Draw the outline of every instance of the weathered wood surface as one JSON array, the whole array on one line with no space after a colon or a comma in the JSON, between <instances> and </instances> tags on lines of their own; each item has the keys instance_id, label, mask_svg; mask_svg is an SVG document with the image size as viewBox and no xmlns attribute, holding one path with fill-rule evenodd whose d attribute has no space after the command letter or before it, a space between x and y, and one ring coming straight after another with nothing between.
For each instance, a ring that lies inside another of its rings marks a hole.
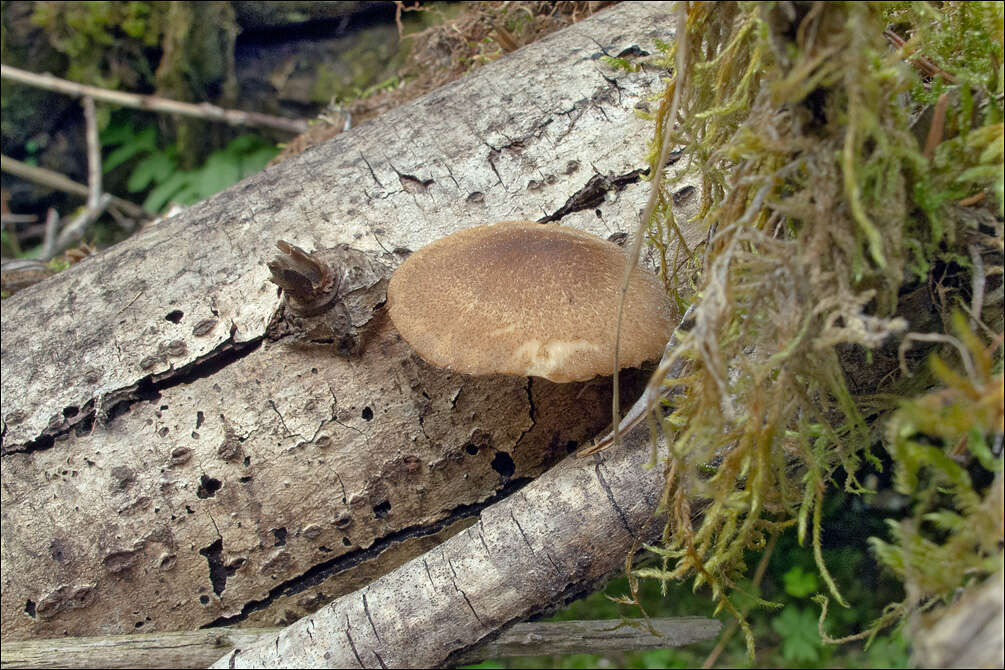
<instances>
[{"instance_id":1,"label":"weathered wood surface","mask_svg":"<svg viewBox=\"0 0 1005 670\"><path fill-rule=\"evenodd\" d=\"M998 573L964 591L958 601L948 606L916 617L912 624L911 636L913 645L912 661L919 667L938 668L1005 668L1005 573Z\"/></svg>"},{"instance_id":2,"label":"weathered wood surface","mask_svg":"<svg viewBox=\"0 0 1005 670\"><path fill-rule=\"evenodd\" d=\"M346 359L265 340L265 328L279 301L265 265L278 238L312 249L345 243L377 253L416 248L462 227L504 219L552 219L606 236L632 229L647 191L638 174L651 127L634 114L660 86L658 70L629 73L606 66L598 57L672 38L672 21L667 3L625 3L516 52L466 77L255 176L4 302L2 314L2 636L6 639L187 629L213 624L272 625L290 623L476 522L479 510L527 482L608 423L608 389L602 381L575 387L511 378L466 378L432 369L414 356L386 321L380 322L362 356ZM580 541L600 531L579 526Z\"/></svg>"},{"instance_id":3,"label":"weathered wood surface","mask_svg":"<svg viewBox=\"0 0 1005 670\"><path fill-rule=\"evenodd\" d=\"M209 666L233 646L246 647L275 636L280 629L214 628L199 631L124 635L90 638L58 638L9 642L4 645L1 668L89 668L102 669L125 668L184 668ZM622 652L683 646L715 637L722 627L718 620L699 617L680 617L645 620L615 620L518 623L478 650L479 659L556 654Z\"/></svg>"},{"instance_id":4,"label":"weathered wood surface","mask_svg":"<svg viewBox=\"0 0 1005 670\"><path fill-rule=\"evenodd\" d=\"M626 554L641 542L652 541L663 528L652 519L663 490L664 469L645 467L652 456L648 426L640 425L630 432L621 446L589 458L569 457L513 495L482 510L476 524L357 591L341 597L271 637L252 646L236 648L211 666L220 668L323 667L406 667L425 668L451 666L481 655L479 647L516 622L588 594L625 563Z\"/></svg>"}]
</instances>

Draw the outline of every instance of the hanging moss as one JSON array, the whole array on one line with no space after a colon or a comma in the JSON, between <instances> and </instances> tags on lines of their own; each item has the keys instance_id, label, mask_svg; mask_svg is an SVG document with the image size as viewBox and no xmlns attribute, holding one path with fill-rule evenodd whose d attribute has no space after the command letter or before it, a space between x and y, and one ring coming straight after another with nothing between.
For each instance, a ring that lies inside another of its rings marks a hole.
<instances>
[{"instance_id":1,"label":"hanging moss","mask_svg":"<svg viewBox=\"0 0 1005 670\"><path fill-rule=\"evenodd\" d=\"M717 603L740 619L752 654L754 637L731 599L731 589L746 573L744 550L762 548L770 537L792 527L814 549L818 570L832 597L845 604L821 557L821 511L824 495L835 486L862 493L857 474L878 441L894 459L899 490L918 496L914 520L897 525L892 543L875 540L876 556L907 580L909 600L891 609L884 623L928 605L964 583L1001 568L1002 373L1003 51L1001 3L946 3L940 10L924 3L692 3L676 43L665 48L666 65L684 65L667 84L656 116L651 166L667 148L681 149L704 186L697 222L708 227L708 242L689 252L673 215L670 189L661 187L650 224L650 237L662 253L664 275L678 304L695 308L672 358L688 362L681 377L666 378L674 360L665 361L650 384L674 390L653 419L671 446L662 508L667 516L656 567L637 570L638 576L708 584ZM953 415L950 429L919 419L934 405ZM851 370L869 360L870 381L849 386ZM978 485L963 476L969 467L992 473ZM918 365L918 351L938 354L934 368ZM936 537L922 529L927 524L945 531ZM951 330L955 309L966 313ZM947 485L953 496L932 496ZM848 352L865 352L854 363Z\"/></svg>"}]
</instances>

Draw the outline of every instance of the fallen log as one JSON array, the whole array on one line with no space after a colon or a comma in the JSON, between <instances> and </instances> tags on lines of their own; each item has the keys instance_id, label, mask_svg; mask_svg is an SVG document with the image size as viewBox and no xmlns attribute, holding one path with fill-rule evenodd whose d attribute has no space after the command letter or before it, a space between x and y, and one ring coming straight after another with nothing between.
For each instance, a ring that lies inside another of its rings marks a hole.
<instances>
[{"instance_id":1,"label":"fallen log","mask_svg":"<svg viewBox=\"0 0 1005 670\"><path fill-rule=\"evenodd\" d=\"M476 524L357 591L340 598L267 639L250 646L235 648L211 667L444 667L481 655L479 648L510 626L529 617L563 605L596 590L643 542L652 541L663 529L652 519L662 492L664 475L662 467L646 467L653 455L647 426L641 425L628 434L622 446L587 459L570 457L511 496L483 510Z\"/></svg>"},{"instance_id":2,"label":"fallen log","mask_svg":"<svg viewBox=\"0 0 1005 670\"><path fill-rule=\"evenodd\" d=\"M278 629L216 628L196 631L139 634L88 638L58 638L9 642L4 645L2 669L74 668L78 669L153 668L178 668L205 667L217 660L222 653L236 646L246 646L268 639L278 633ZM698 617L652 619L542 622L518 623L478 650L480 658L498 658L560 654L624 652L683 646L712 638L722 629L720 621Z\"/></svg>"},{"instance_id":3,"label":"fallen log","mask_svg":"<svg viewBox=\"0 0 1005 670\"><path fill-rule=\"evenodd\" d=\"M602 59L606 55L639 58L673 35L670 7L662 3L625 3L518 51L462 79L270 169L4 301L2 316L2 604L0 626L4 641L65 635L103 635L227 625L270 626L293 622L478 522L478 512L514 493L609 423L609 389L603 381L575 387L519 378L468 378L428 368L378 316L364 352L346 358L269 339L265 331L280 301L266 267L278 238L312 250L347 243L369 254L396 257L463 227L509 218L557 221L612 238L632 229L645 198L644 149L652 128L635 114L660 87L660 68L616 69ZM593 528L576 526L580 539L595 537Z\"/></svg>"}]
</instances>

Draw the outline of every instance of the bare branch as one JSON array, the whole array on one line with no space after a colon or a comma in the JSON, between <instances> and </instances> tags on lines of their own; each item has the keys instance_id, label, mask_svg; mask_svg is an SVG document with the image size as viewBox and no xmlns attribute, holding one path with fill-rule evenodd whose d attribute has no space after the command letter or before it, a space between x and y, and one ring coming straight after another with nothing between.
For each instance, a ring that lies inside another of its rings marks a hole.
<instances>
[{"instance_id":1,"label":"bare branch","mask_svg":"<svg viewBox=\"0 0 1005 670\"><path fill-rule=\"evenodd\" d=\"M86 229L99 218L111 202L112 196L106 193L100 196L96 208L87 207L75 217L66 224L60 233L52 253L49 258L65 250L83 238Z\"/></svg>"},{"instance_id":2,"label":"bare branch","mask_svg":"<svg viewBox=\"0 0 1005 670\"><path fill-rule=\"evenodd\" d=\"M38 74L3 64L0 68L0 78L72 96L90 96L96 100L121 106L163 113L169 113L222 122L230 125L267 127L296 134L306 131L308 127L307 120L291 119L260 113L226 109L206 103L196 104L177 101L151 95L140 95L81 84L56 77L48 73Z\"/></svg>"},{"instance_id":3,"label":"bare branch","mask_svg":"<svg viewBox=\"0 0 1005 670\"><path fill-rule=\"evenodd\" d=\"M82 101L85 121L85 133L88 163L88 189L87 206L88 210L98 209L102 191L101 147L99 139L94 100L89 96L85 96Z\"/></svg>"},{"instance_id":4,"label":"bare branch","mask_svg":"<svg viewBox=\"0 0 1005 670\"><path fill-rule=\"evenodd\" d=\"M47 260L55 256L59 229L58 225L59 221L59 215L55 208L50 207L47 211L46 220L44 226L44 235L41 256Z\"/></svg>"},{"instance_id":5,"label":"bare branch","mask_svg":"<svg viewBox=\"0 0 1005 670\"><path fill-rule=\"evenodd\" d=\"M5 642L2 668L175 668L208 666L230 648L251 645L268 639L279 632L279 628L257 629L219 628L194 631L78 638L60 638ZM641 620L620 620L537 622L517 624L481 649L477 655L460 662L467 663L483 659L533 655L618 652L682 646L713 638L722 627L718 620L699 617L650 619L651 629Z\"/></svg>"},{"instance_id":6,"label":"bare branch","mask_svg":"<svg viewBox=\"0 0 1005 670\"><path fill-rule=\"evenodd\" d=\"M481 512L477 524L354 592L345 595L254 646L236 648L212 667L351 667L355 664L396 667L439 667L485 656L483 646L514 624L547 610L548 605L593 591L613 573L624 568L625 555L658 534L661 524L649 523L659 501L663 478L661 469L644 467L651 457L649 431L642 425L625 435L623 443L588 462L571 456L521 489L520 493L496 502Z\"/></svg>"},{"instance_id":7,"label":"bare branch","mask_svg":"<svg viewBox=\"0 0 1005 670\"><path fill-rule=\"evenodd\" d=\"M0 170L27 180L61 191L82 197L87 198L89 192L87 186L72 180L60 173L36 166L32 166L7 156L0 156ZM112 195L111 206L120 210L128 216L139 219L149 219L152 215L137 204Z\"/></svg>"}]
</instances>

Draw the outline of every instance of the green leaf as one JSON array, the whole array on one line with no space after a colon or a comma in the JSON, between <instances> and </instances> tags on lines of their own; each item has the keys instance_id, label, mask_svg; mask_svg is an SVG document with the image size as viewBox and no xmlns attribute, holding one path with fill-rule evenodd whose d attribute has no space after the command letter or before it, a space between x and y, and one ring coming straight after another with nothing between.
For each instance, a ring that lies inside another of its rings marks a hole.
<instances>
[{"instance_id":1,"label":"green leaf","mask_svg":"<svg viewBox=\"0 0 1005 670\"><path fill-rule=\"evenodd\" d=\"M186 173L188 176L185 187L179 191L175 193L171 200L183 205L189 205L205 199L201 189L197 181L193 181L192 176L195 173Z\"/></svg>"},{"instance_id":2,"label":"green leaf","mask_svg":"<svg viewBox=\"0 0 1005 670\"><path fill-rule=\"evenodd\" d=\"M661 668L687 668L692 665L686 656L673 649L654 649L644 651L639 653L639 657L640 663L631 665L633 667L650 668L654 669Z\"/></svg>"},{"instance_id":3,"label":"green leaf","mask_svg":"<svg viewBox=\"0 0 1005 670\"><path fill-rule=\"evenodd\" d=\"M818 590L818 582L817 575L812 572L806 572L799 566L794 566L783 575L786 593L797 598L802 598L814 593Z\"/></svg>"},{"instance_id":4,"label":"green leaf","mask_svg":"<svg viewBox=\"0 0 1005 670\"><path fill-rule=\"evenodd\" d=\"M155 133L153 127L148 127L136 135L131 135L123 142L101 140L103 144L111 145L121 144L104 159L102 170L107 173L122 164L128 161L141 152L157 152Z\"/></svg>"},{"instance_id":5,"label":"green leaf","mask_svg":"<svg viewBox=\"0 0 1005 670\"><path fill-rule=\"evenodd\" d=\"M144 209L151 212L160 212L169 201L180 191L188 185L191 176L189 172L180 171L174 173L166 180L153 189L148 195L143 204Z\"/></svg>"},{"instance_id":6,"label":"green leaf","mask_svg":"<svg viewBox=\"0 0 1005 670\"><path fill-rule=\"evenodd\" d=\"M127 182L127 188L130 192L135 193L144 190L152 184L159 184L163 183L176 173L177 164L167 153L158 151L147 156L136 165Z\"/></svg>"},{"instance_id":7,"label":"green leaf","mask_svg":"<svg viewBox=\"0 0 1005 670\"><path fill-rule=\"evenodd\" d=\"M229 142L223 151L225 153L232 154L236 157L241 154L245 154L258 149L265 143L259 136L252 134L246 134L237 137Z\"/></svg>"},{"instance_id":8,"label":"green leaf","mask_svg":"<svg viewBox=\"0 0 1005 670\"><path fill-rule=\"evenodd\" d=\"M240 179L240 174L238 162L235 156L224 151L215 152L209 156L205 163L197 172L199 174L198 185L199 192L203 200L223 190L236 182Z\"/></svg>"},{"instance_id":9,"label":"green leaf","mask_svg":"<svg viewBox=\"0 0 1005 670\"><path fill-rule=\"evenodd\" d=\"M907 645L900 633L889 636L877 637L870 646L868 651L869 667L878 668L910 668L910 656Z\"/></svg>"},{"instance_id":10,"label":"green leaf","mask_svg":"<svg viewBox=\"0 0 1005 670\"><path fill-rule=\"evenodd\" d=\"M270 160L279 153L279 149L273 146L261 148L242 157L240 165L241 178L254 174L264 169Z\"/></svg>"},{"instance_id":11,"label":"green leaf","mask_svg":"<svg viewBox=\"0 0 1005 670\"><path fill-rule=\"evenodd\" d=\"M984 434L982 430L975 426L970 430L967 444L970 451L976 456L983 467L990 472L1001 472L1003 468L1003 459L995 456L987 442Z\"/></svg>"},{"instance_id":12,"label":"green leaf","mask_svg":"<svg viewBox=\"0 0 1005 670\"><path fill-rule=\"evenodd\" d=\"M772 628L782 637L781 648L783 658L788 661L799 663L814 663L820 660L821 642L818 630L817 618L808 610L803 610L790 604L771 623Z\"/></svg>"},{"instance_id":13,"label":"green leaf","mask_svg":"<svg viewBox=\"0 0 1005 670\"><path fill-rule=\"evenodd\" d=\"M101 145L104 146L124 144L133 138L138 134L134 125L130 123L115 122L108 125L100 132L99 139Z\"/></svg>"}]
</instances>

